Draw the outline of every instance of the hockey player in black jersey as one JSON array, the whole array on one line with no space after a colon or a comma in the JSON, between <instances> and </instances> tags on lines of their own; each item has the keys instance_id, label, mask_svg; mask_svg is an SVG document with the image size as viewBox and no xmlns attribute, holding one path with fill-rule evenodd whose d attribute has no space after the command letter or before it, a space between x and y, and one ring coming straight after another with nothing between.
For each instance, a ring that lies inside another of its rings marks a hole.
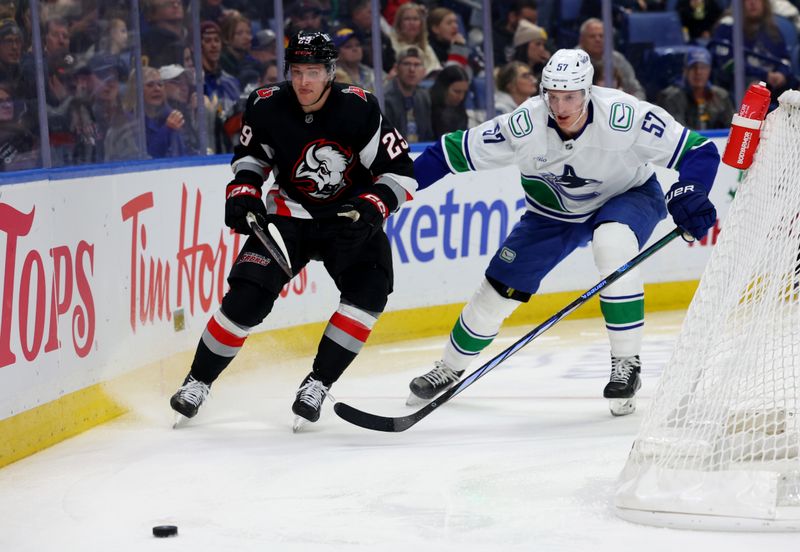
<instances>
[{"instance_id":1,"label":"hockey player in black jersey","mask_svg":"<svg viewBox=\"0 0 800 552\"><path fill-rule=\"evenodd\" d=\"M278 294L290 278L279 265L289 265L294 275L311 260L321 260L340 292L340 302L321 338L311 372L303 379L292 408L296 416L295 430L306 421L316 422L329 389L360 351L393 288L393 271L389 241L383 229L384 220L417 190L406 140L383 118L377 99L358 87L333 83L337 50L327 33L302 31L292 38L285 52L285 73L291 80L255 90L248 99L240 139L232 160L233 179L226 189L225 224L240 234L252 234L246 215L252 212L268 238L276 243L270 248L287 256L280 264L253 234L247 240L228 277L230 289L202 335L188 376L170 401L173 409L187 418L194 416L207 396L210 387L240 349L250 331L268 315ZM276 180L264 193L262 186L270 173Z\"/></svg>"}]
</instances>

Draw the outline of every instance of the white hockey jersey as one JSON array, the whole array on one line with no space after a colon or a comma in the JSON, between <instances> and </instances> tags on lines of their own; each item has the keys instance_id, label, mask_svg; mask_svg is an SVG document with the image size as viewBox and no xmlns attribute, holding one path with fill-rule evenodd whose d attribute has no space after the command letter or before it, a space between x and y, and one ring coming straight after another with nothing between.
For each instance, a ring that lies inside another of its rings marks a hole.
<instances>
[{"instance_id":1,"label":"white hockey jersey","mask_svg":"<svg viewBox=\"0 0 800 552\"><path fill-rule=\"evenodd\" d=\"M511 113L504 114L466 131L458 131L445 135L415 161L415 171L421 190L447 174L517 165L519 169L528 209L541 215L566 221L583 222L611 198L642 184L654 173L653 164L679 170L681 181L690 181L709 191L720 159L715 146L703 136L684 127L663 109L615 89L592 87L587 124L577 136L569 138L559 132L540 96L527 100Z\"/></svg>"}]
</instances>

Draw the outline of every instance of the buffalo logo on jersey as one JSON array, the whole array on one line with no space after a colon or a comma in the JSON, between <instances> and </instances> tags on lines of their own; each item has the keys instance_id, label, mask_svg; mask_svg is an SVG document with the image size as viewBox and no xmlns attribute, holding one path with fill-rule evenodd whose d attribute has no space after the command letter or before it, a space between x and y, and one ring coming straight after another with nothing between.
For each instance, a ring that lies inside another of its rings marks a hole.
<instances>
[{"instance_id":1,"label":"buffalo logo on jersey","mask_svg":"<svg viewBox=\"0 0 800 552\"><path fill-rule=\"evenodd\" d=\"M349 149L344 148L337 143L323 139L319 139L308 144L293 170L293 176L295 180L304 183L297 188L312 199L325 200L335 197L347 186L346 175L351 166L353 156Z\"/></svg>"},{"instance_id":2,"label":"buffalo logo on jersey","mask_svg":"<svg viewBox=\"0 0 800 552\"><path fill-rule=\"evenodd\" d=\"M556 189L560 194L572 200L578 201L590 199L599 195L599 192L591 192L584 194L573 194L566 191L569 189L574 189L583 187L589 185L601 183L603 181L579 177L572 166L565 164L562 175L558 175L551 173L546 173L541 175L544 180L552 187Z\"/></svg>"},{"instance_id":3,"label":"buffalo logo on jersey","mask_svg":"<svg viewBox=\"0 0 800 552\"><path fill-rule=\"evenodd\" d=\"M343 93L351 93L356 95L362 99L362 100L367 101L366 92L364 89L354 86L350 86L347 88L342 90Z\"/></svg>"}]
</instances>

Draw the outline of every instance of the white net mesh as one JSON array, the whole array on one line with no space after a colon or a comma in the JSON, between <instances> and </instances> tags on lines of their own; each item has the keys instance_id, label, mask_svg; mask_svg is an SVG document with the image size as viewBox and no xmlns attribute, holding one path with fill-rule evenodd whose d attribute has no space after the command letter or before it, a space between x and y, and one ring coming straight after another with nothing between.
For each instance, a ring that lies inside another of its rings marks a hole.
<instances>
[{"instance_id":1,"label":"white net mesh","mask_svg":"<svg viewBox=\"0 0 800 552\"><path fill-rule=\"evenodd\" d=\"M615 503L621 516L634 509L657 513L767 520L789 520L789 528L800 527L800 295L800 91L782 95L780 107L768 116L755 162L740 185L718 241L686 317L672 357L663 374L620 479Z\"/></svg>"}]
</instances>

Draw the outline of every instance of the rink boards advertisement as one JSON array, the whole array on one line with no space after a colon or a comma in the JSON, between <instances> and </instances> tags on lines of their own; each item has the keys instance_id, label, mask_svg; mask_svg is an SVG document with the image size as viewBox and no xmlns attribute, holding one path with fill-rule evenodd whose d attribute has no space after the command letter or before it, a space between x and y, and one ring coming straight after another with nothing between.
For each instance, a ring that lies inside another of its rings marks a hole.
<instances>
[{"instance_id":1,"label":"rink boards advertisement","mask_svg":"<svg viewBox=\"0 0 800 552\"><path fill-rule=\"evenodd\" d=\"M216 164L114 174L88 175L0 186L0 258L3 264L0 334L0 421L177 352L193 349L210 315L217 309L227 288L226 277L245 239L223 227L224 185L231 178L228 164ZM418 194L387 221L386 229L394 252L395 286L386 311L398 311L465 302L479 283L487 263L525 209L517 169L506 169L448 177ZM338 293L320 263L311 263L285 287L270 316L256 332L326 321L338 305ZM642 265L647 283L698 280L720 228L718 224L702 244L673 243ZM598 281L589 246L575 252L543 281L540 294L584 289ZM739 178L738 171L722 166L711 196L723 220ZM663 188L668 189L678 173L657 169ZM672 230L667 219L656 228L654 239ZM721 150L725 139L714 139Z\"/></svg>"}]
</instances>

